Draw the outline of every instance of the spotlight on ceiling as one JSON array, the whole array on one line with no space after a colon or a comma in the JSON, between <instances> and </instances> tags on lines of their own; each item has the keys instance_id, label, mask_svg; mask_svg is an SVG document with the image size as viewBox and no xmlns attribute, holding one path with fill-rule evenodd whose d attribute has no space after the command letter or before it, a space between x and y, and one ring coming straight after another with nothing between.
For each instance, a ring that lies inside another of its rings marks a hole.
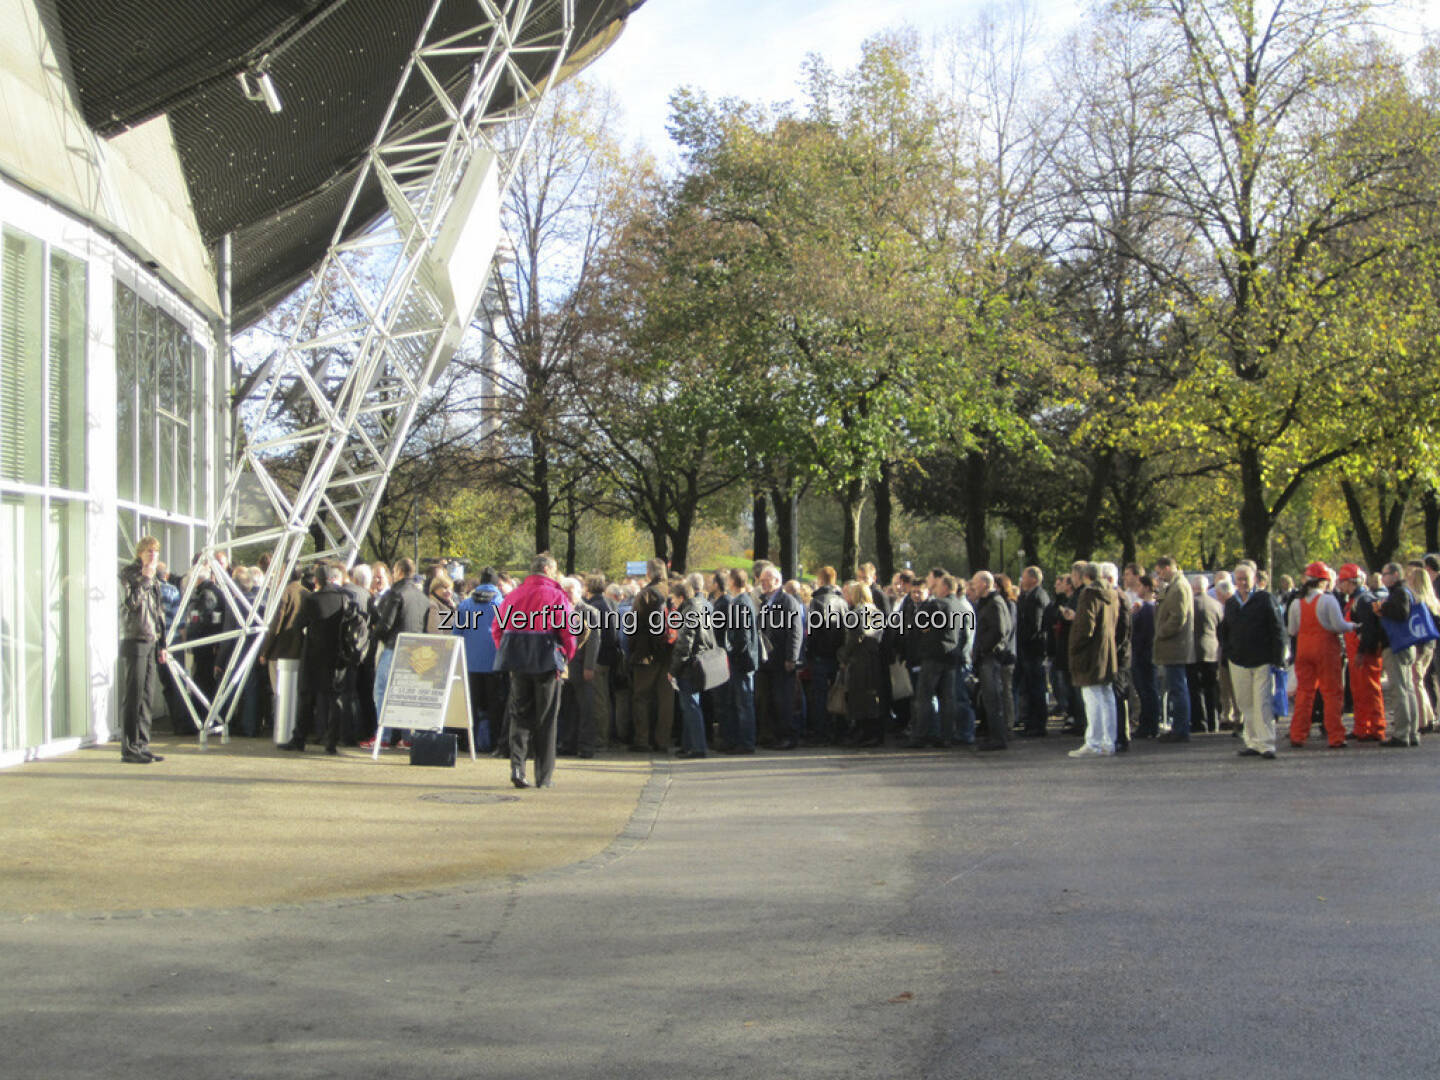
<instances>
[{"instance_id":1,"label":"spotlight on ceiling","mask_svg":"<svg viewBox=\"0 0 1440 1080\"><path fill-rule=\"evenodd\" d=\"M271 113L280 113L283 105L269 73L264 70L258 71L241 71L237 77L245 97L252 101L263 102Z\"/></svg>"}]
</instances>

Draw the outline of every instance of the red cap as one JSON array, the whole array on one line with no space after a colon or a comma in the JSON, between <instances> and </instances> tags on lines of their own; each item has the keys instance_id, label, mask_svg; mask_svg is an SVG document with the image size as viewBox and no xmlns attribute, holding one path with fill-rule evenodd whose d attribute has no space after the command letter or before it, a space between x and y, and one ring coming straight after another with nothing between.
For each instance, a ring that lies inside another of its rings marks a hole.
<instances>
[{"instance_id":1,"label":"red cap","mask_svg":"<svg viewBox=\"0 0 1440 1080\"><path fill-rule=\"evenodd\" d=\"M1363 580L1365 576L1365 572L1359 565L1352 563L1346 563L1339 568L1338 575L1338 579L1342 581L1349 580Z\"/></svg>"},{"instance_id":2,"label":"red cap","mask_svg":"<svg viewBox=\"0 0 1440 1080\"><path fill-rule=\"evenodd\" d=\"M1322 561L1317 560L1306 566L1304 570L1304 574L1307 579L1314 579L1324 580L1332 578L1332 570Z\"/></svg>"}]
</instances>

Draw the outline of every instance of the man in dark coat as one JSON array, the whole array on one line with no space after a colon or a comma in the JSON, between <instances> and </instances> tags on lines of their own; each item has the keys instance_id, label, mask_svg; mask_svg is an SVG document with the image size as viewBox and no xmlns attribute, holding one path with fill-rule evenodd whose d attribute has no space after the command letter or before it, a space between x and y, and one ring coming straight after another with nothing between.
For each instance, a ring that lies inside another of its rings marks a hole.
<instances>
[{"instance_id":1,"label":"man in dark coat","mask_svg":"<svg viewBox=\"0 0 1440 1080\"><path fill-rule=\"evenodd\" d=\"M1019 694L1019 713L1025 737L1042 737L1046 734L1047 718L1047 697L1045 663L1047 648L1046 612L1050 605L1050 598L1043 586L1043 573L1037 566L1025 567L1021 575L1021 593L1016 606L1016 626L1017 660L1015 673Z\"/></svg>"},{"instance_id":2,"label":"man in dark coat","mask_svg":"<svg viewBox=\"0 0 1440 1080\"><path fill-rule=\"evenodd\" d=\"M398 636L403 633L425 633L431 605L415 576L415 565L409 558L401 558L395 565L392 585L377 602L372 634L380 640L380 651L376 659L375 696L377 716L383 716L383 705ZM373 736L361 743L363 749L373 748ZM395 741L393 734L390 739L391 746Z\"/></svg>"},{"instance_id":3,"label":"man in dark coat","mask_svg":"<svg viewBox=\"0 0 1440 1080\"><path fill-rule=\"evenodd\" d=\"M721 733L726 752L741 754L754 754L756 743L755 673L759 665L758 609L750 592L747 571L738 568L730 570L727 576L727 593L723 625L723 641L730 667L730 677L725 687Z\"/></svg>"},{"instance_id":4,"label":"man in dark coat","mask_svg":"<svg viewBox=\"0 0 1440 1080\"><path fill-rule=\"evenodd\" d=\"M629 660L632 684L631 700L633 741L630 750L640 752L651 751L668 752L674 728L675 693L668 683L669 660L675 637L674 629L667 623L668 588L666 578L667 566L662 560L652 559L647 564L648 582L634 600L634 632L630 637Z\"/></svg>"},{"instance_id":5,"label":"man in dark coat","mask_svg":"<svg viewBox=\"0 0 1440 1080\"><path fill-rule=\"evenodd\" d=\"M158 677L157 665L168 662L164 644L164 623L156 567L160 552L159 540L148 535L137 543L135 560L123 569L120 576L121 591L120 670L121 683L120 708L122 729L121 760L128 763L147 764L164 760L149 750L151 700Z\"/></svg>"},{"instance_id":6,"label":"man in dark coat","mask_svg":"<svg viewBox=\"0 0 1440 1080\"><path fill-rule=\"evenodd\" d=\"M1285 623L1278 604L1266 590L1252 587L1257 576L1256 564L1247 560L1237 564L1232 574L1235 591L1227 601L1219 632L1242 719L1244 745L1238 752L1240 756L1276 760L1276 731L1272 687L1272 670L1283 671L1288 643Z\"/></svg>"},{"instance_id":7,"label":"man in dark coat","mask_svg":"<svg viewBox=\"0 0 1440 1080\"><path fill-rule=\"evenodd\" d=\"M983 751L1005 750L1009 744L1004 720L1004 695L1011 693L1014 657L1007 653L1012 627L1008 603L995 589L994 577L987 571L979 571L971 578L968 595L976 616L976 635L973 662L987 719L987 737L976 749Z\"/></svg>"},{"instance_id":8,"label":"man in dark coat","mask_svg":"<svg viewBox=\"0 0 1440 1080\"><path fill-rule=\"evenodd\" d=\"M788 750L799 746L798 734L794 725L797 670L803 643L805 613L798 600L783 590L780 572L772 565L767 565L760 573L759 586L762 601L759 608L758 625L761 642L761 658L756 690L761 716L759 727L774 734L775 749Z\"/></svg>"},{"instance_id":9,"label":"man in dark coat","mask_svg":"<svg viewBox=\"0 0 1440 1080\"><path fill-rule=\"evenodd\" d=\"M806 689L806 739L818 743L831 742L831 724L826 704L830 686L838 672L837 654L844 638L843 619L848 607L836 584L836 571L831 566L823 566L816 571L817 585L813 593L808 614L808 630L804 645L805 665L810 676Z\"/></svg>"},{"instance_id":10,"label":"man in dark coat","mask_svg":"<svg viewBox=\"0 0 1440 1080\"><path fill-rule=\"evenodd\" d=\"M597 613L599 640L593 670L591 711L594 722L591 751L605 748L611 742L613 723L613 707L611 691L611 673L621 662L620 626L615 602L606 595L607 582L602 574L592 574L585 579L585 602Z\"/></svg>"},{"instance_id":11,"label":"man in dark coat","mask_svg":"<svg viewBox=\"0 0 1440 1080\"><path fill-rule=\"evenodd\" d=\"M338 565L326 564L320 572L321 589L304 597L296 626L304 635L300 676L303 696L311 702L314 710L312 728L324 742L326 754L335 754L344 722L341 694L349 670L340 660L338 652L343 613L351 598L343 587L346 572ZM292 739L279 747L284 750L304 751L306 743L303 723L297 723Z\"/></svg>"}]
</instances>

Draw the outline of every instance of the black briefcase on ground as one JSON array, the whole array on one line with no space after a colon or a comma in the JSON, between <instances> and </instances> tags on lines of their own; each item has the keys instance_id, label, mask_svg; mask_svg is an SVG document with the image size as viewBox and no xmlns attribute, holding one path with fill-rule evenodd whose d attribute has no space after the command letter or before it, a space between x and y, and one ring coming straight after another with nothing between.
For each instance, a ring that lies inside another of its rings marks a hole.
<instances>
[{"instance_id":1,"label":"black briefcase on ground","mask_svg":"<svg viewBox=\"0 0 1440 1080\"><path fill-rule=\"evenodd\" d=\"M429 731L413 731L411 734L410 765L454 767L456 763L458 736L452 733Z\"/></svg>"}]
</instances>

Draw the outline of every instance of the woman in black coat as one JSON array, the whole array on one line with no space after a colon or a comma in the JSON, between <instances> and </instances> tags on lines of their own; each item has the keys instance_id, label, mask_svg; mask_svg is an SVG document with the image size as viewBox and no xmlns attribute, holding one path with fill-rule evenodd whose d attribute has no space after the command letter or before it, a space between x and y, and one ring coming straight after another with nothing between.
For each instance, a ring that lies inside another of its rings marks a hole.
<instances>
[{"instance_id":1,"label":"woman in black coat","mask_svg":"<svg viewBox=\"0 0 1440 1080\"><path fill-rule=\"evenodd\" d=\"M868 747L884 745L881 683L888 679L888 672L881 656L884 615L872 602L867 586L852 581L845 586L844 595L851 608L847 614L843 640L837 654L846 689L846 720L849 736L858 736L857 746Z\"/></svg>"}]
</instances>

